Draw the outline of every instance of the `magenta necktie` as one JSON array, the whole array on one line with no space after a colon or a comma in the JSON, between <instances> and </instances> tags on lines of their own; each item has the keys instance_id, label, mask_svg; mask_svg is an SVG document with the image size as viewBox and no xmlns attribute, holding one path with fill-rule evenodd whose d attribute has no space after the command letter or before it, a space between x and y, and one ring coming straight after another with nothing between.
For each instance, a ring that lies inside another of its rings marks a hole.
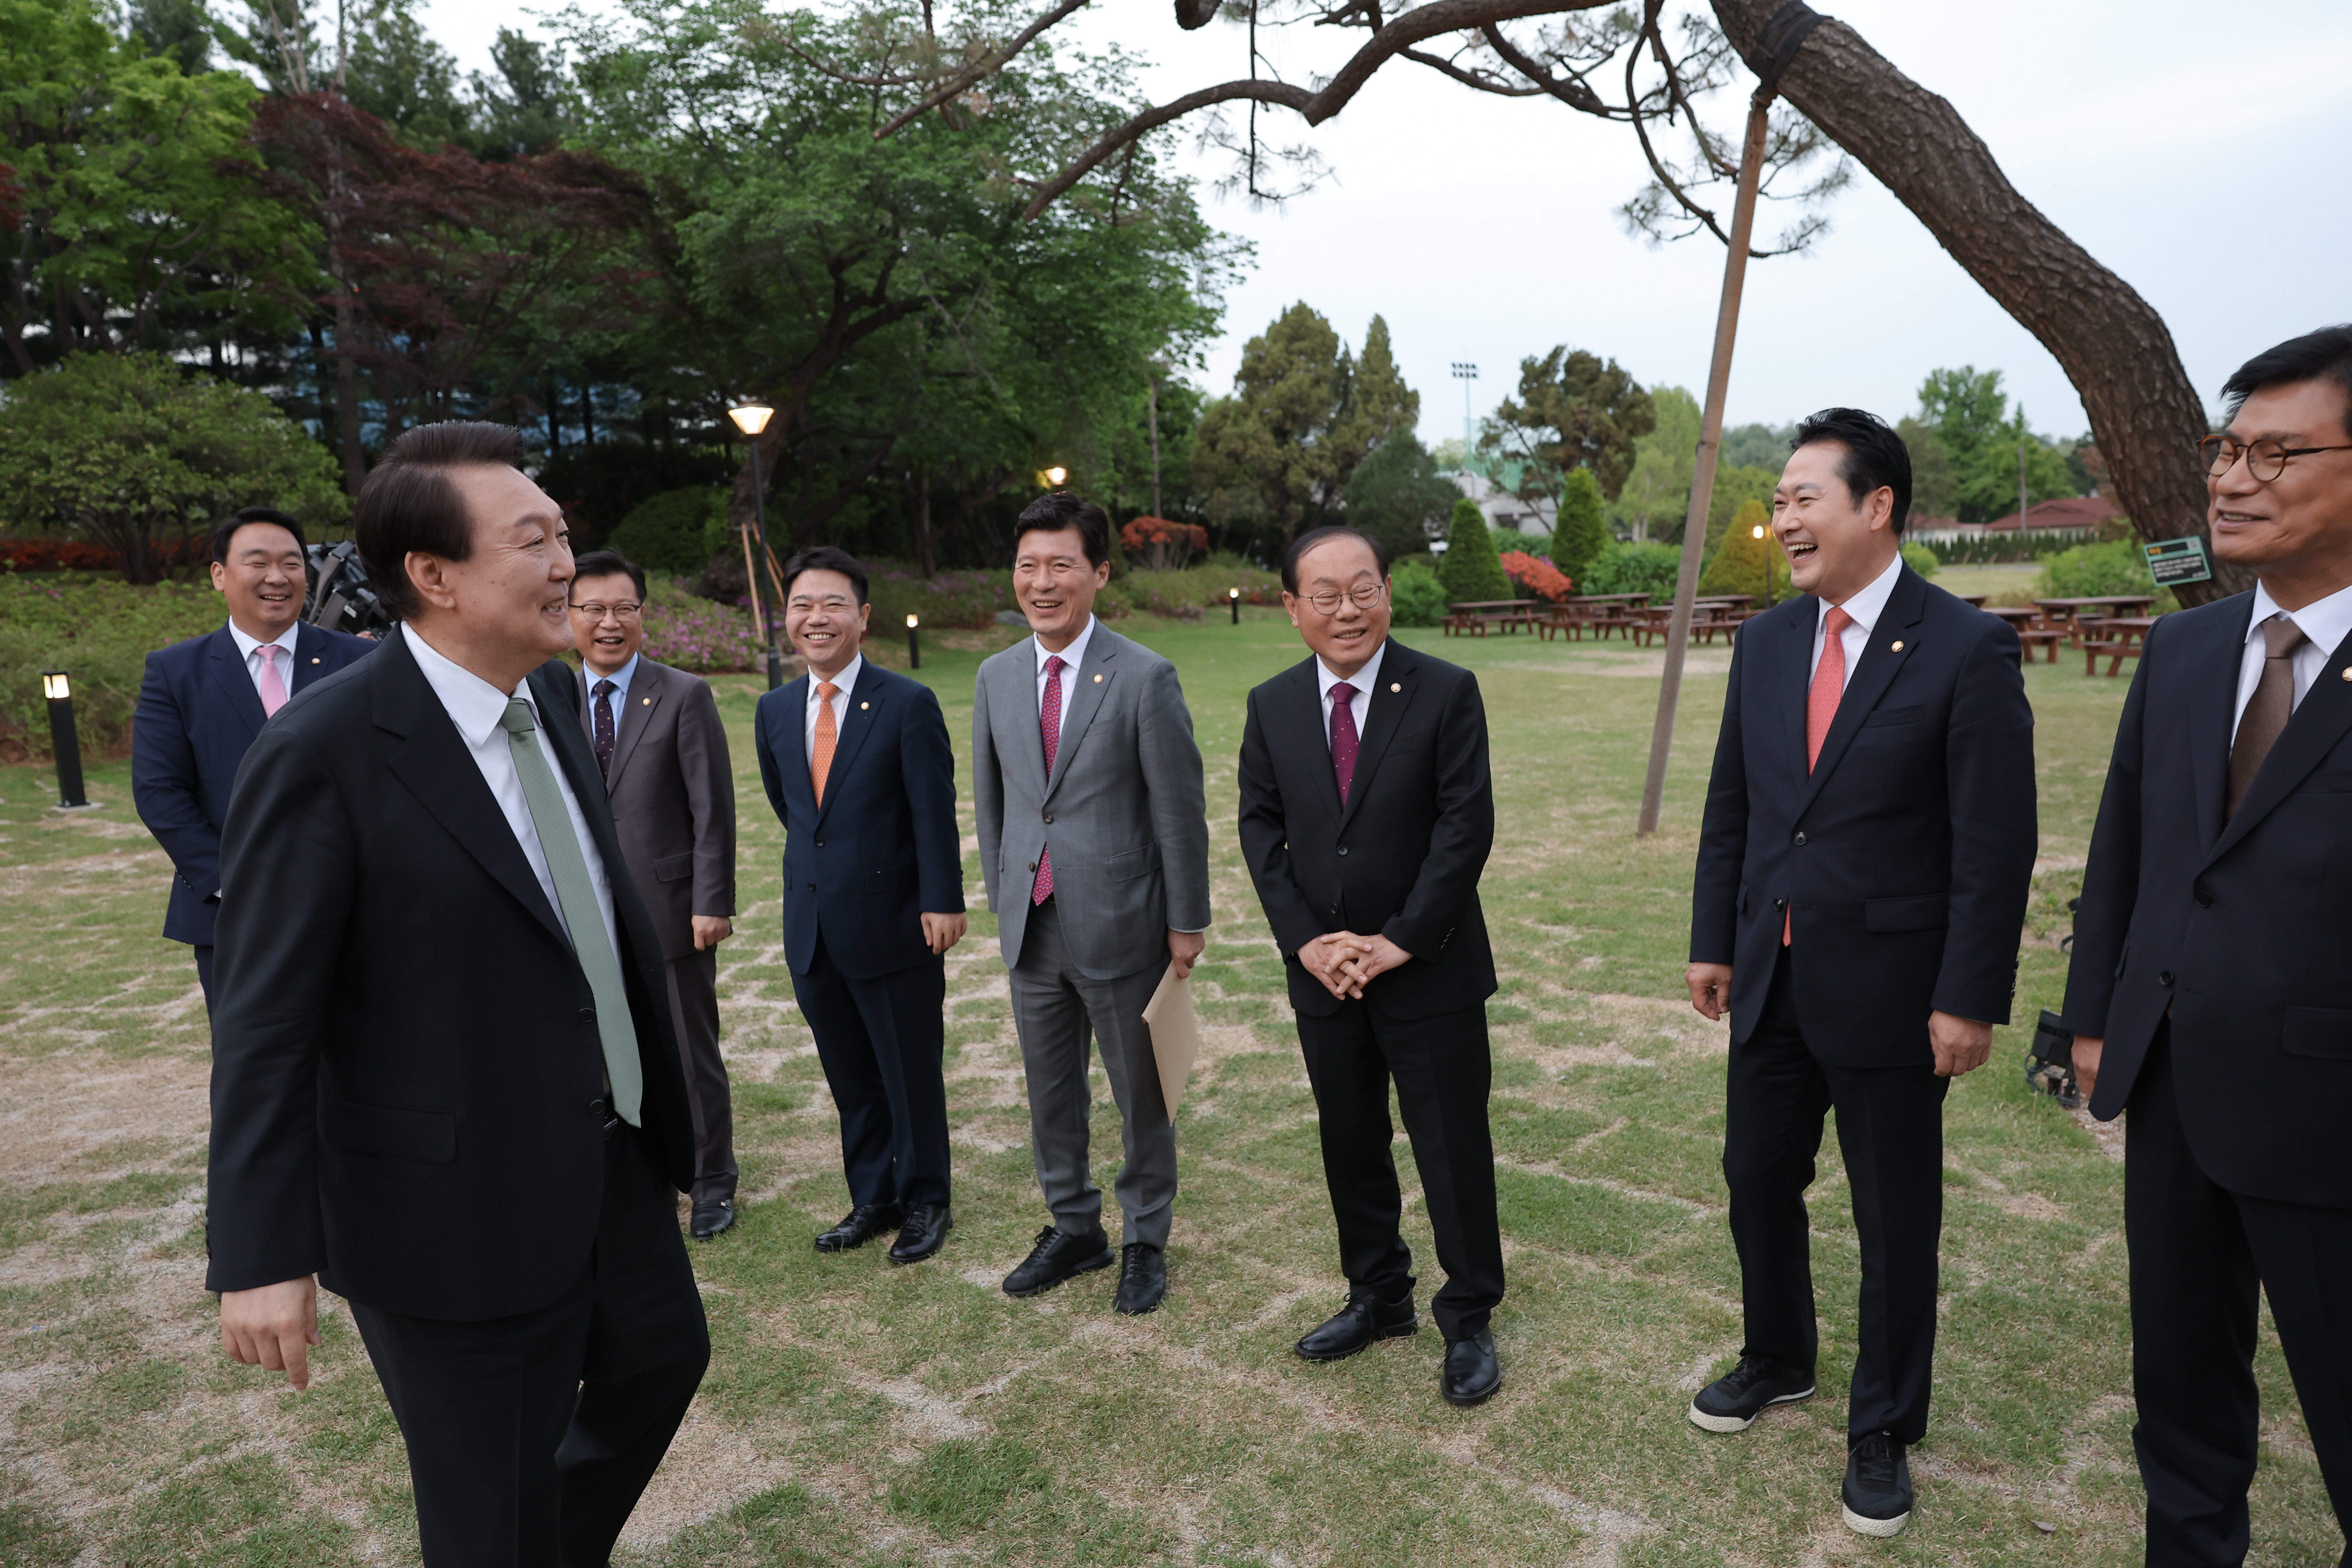
<instances>
[{"instance_id":1,"label":"magenta necktie","mask_svg":"<svg viewBox=\"0 0 2352 1568\"><path fill-rule=\"evenodd\" d=\"M267 718L274 716L288 701L288 694L282 679L276 667L276 657L281 650L276 644L264 644L256 649L262 660L257 680L257 692Z\"/></svg>"},{"instance_id":2,"label":"magenta necktie","mask_svg":"<svg viewBox=\"0 0 2352 1568\"><path fill-rule=\"evenodd\" d=\"M1058 656L1050 656L1045 663L1046 682L1041 705L1040 724L1046 779L1050 786L1057 752L1063 702L1060 675L1066 662ZM1048 847L1042 850L1033 888L1033 905L1042 904L1055 891Z\"/></svg>"},{"instance_id":3,"label":"magenta necktie","mask_svg":"<svg viewBox=\"0 0 2352 1568\"><path fill-rule=\"evenodd\" d=\"M1343 806L1347 804L1360 746L1360 739L1352 710L1352 700L1357 690L1348 682L1339 682L1331 687L1332 710L1329 734L1330 753L1340 800Z\"/></svg>"}]
</instances>

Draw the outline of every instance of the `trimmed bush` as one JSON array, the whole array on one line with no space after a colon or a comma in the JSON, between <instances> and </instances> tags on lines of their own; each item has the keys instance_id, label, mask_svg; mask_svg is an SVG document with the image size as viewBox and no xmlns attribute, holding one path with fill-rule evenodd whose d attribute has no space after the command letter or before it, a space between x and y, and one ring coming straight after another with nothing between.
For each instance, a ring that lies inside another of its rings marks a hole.
<instances>
[{"instance_id":1,"label":"trimmed bush","mask_svg":"<svg viewBox=\"0 0 2352 1568\"><path fill-rule=\"evenodd\" d=\"M1918 574L1927 578L1934 578L1941 564L1934 551L1923 544L1906 542L1901 547L1902 559Z\"/></svg>"},{"instance_id":2,"label":"trimmed bush","mask_svg":"<svg viewBox=\"0 0 2352 1568\"><path fill-rule=\"evenodd\" d=\"M698 486L660 492L637 506L614 528L605 542L651 574L683 577L698 573L731 543L726 515L726 490L719 486Z\"/></svg>"},{"instance_id":3,"label":"trimmed bush","mask_svg":"<svg viewBox=\"0 0 2352 1568\"><path fill-rule=\"evenodd\" d=\"M1442 625L1448 603L1447 593L1435 573L1418 558L1407 561L1396 568L1391 576L1392 621L1396 626L1432 627Z\"/></svg>"},{"instance_id":4,"label":"trimmed bush","mask_svg":"<svg viewBox=\"0 0 2352 1568\"><path fill-rule=\"evenodd\" d=\"M1697 587L1699 595L1753 594L1760 608L1765 594L1768 565L1772 574L1771 595L1776 602L1790 591L1787 563L1769 528L1770 513L1762 503L1750 499L1738 508L1701 575ZM1765 536L1759 540L1752 531L1759 526L1765 527Z\"/></svg>"},{"instance_id":5,"label":"trimmed bush","mask_svg":"<svg viewBox=\"0 0 2352 1568\"><path fill-rule=\"evenodd\" d=\"M99 756L118 753L127 742L147 654L226 624L226 602L209 584L135 586L121 580L68 575L30 579L0 571L0 744L42 758L50 751L47 710L40 676L43 669L63 669L71 677L78 730L86 751Z\"/></svg>"},{"instance_id":6,"label":"trimmed bush","mask_svg":"<svg viewBox=\"0 0 2352 1568\"><path fill-rule=\"evenodd\" d=\"M1475 503L1465 497L1454 503L1448 535L1448 547L1440 563L1438 575L1450 603L1504 600L1513 596L1508 578L1502 566L1482 511Z\"/></svg>"},{"instance_id":7,"label":"trimmed bush","mask_svg":"<svg viewBox=\"0 0 2352 1568\"><path fill-rule=\"evenodd\" d=\"M1649 593L1656 602L1664 602L1673 595L1681 553L1676 547L1656 542L1631 543L1612 542L1594 557L1579 584L1580 594Z\"/></svg>"},{"instance_id":8,"label":"trimmed bush","mask_svg":"<svg viewBox=\"0 0 2352 1568\"><path fill-rule=\"evenodd\" d=\"M1550 544L1550 562L1572 580L1581 580L1590 563L1610 541L1603 521L1603 499L1595 478L1588 468L1580 467L1568 473Z\"/></svg>"}]
</instances>

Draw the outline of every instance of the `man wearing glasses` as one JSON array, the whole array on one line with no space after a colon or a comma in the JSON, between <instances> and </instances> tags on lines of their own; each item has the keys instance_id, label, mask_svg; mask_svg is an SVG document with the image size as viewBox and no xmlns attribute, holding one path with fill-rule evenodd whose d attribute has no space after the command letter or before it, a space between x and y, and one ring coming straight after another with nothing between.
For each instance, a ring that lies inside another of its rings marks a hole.
<instances>
[{"instance_id":1,"label":"man wearing glasses","mask_svg":"<svg viewBox=\"0 0 2352 1568\"><path fill-rule=\"evenodd\" d=\"M2266 1295L2340 1526L2352 1510L2352 1168L2342 1144L2352 1105L2352 1013L2341 980L2352 944L2352 327L2337 326L2287 342L2249 361L2223 386L2231 416L2225 431L2202 442L2214 555L2257 576L2255 589L2164 617L2151 634L2125 707L2086 868L2065 1005L2078 1075L2096 1117L2129 1110L2126 1194L2138 1461L2146 1491L2149 1564L2236 1564L2245 1560L2260 1412L2252 1367L2260 1296Z\"/></svg>"},{"instance_id":2,"label":"man wearing glasses","mask_svg":"<svg viewBox=\"0 0 2352 1568\"><path fill-rule=\"evenodd\" d=\"M701 678L644 658L644 571L613 550L579 555L570 604L574 641L584 665L576 679L583 720L604 781L625 861L661 937L670 1010L680 1049L696 1143L690 1228L697 1240L709 1240L733 1225L738 1171L732 1153L730 1087L719 1044L716 948L731 934L735 853L734 786L728 742L712 692Z\"/></svg>"},{"instance_id":3,"label":"man wearing glasses","mask_svg":"<svg viewBox=\"0 0 2352 1568\"><path fill-rule=\"evenodd\" d=\"M1487 1106L1491 1072L1485 1001L1497 984L1476 887L1493 843L1494 816L1486 718L1475 679L1467 671L1391 642L1387 560L1372 539L1349 527L1321 527L1300 535L1283 561L1284 605L1313 656L1252 690L1239 765L1240 833L1244 857L1288 973L1288 991L1318 1112L1318 1131L1349 1296L1341 1310L1295 1344L1307 1361L1337 1361L1417 1329L1411 1254L1400 1233L1401 1194L1392 1157L1388 1085L1393 1077L1446 1282L1430 1304L1446 1343L1440 1393L1453 1405L1479 1405L1499 1389L1502 1374L1488 1321L1505 1289Z\"/></svg>"}]
</instances>

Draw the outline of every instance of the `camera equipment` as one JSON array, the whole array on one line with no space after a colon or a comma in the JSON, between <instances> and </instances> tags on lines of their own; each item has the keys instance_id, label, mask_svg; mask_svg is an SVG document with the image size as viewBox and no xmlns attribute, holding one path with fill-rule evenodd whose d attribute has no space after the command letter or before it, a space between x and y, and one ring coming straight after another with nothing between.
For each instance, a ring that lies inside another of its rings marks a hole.
<instances>
[{"instance_id":1,"label":"camera equipment","mask_svg":"<svg viewBox=\"0 0 2352 1568\"><path fill-rule=\"evenodd\" d=\"M2037 1027L2024 1062L2025 1081L2030 1091L2050 1094L2069 1110L2079 1108L2084 1101L2073 1065L2074 1033L2064 1028L2058 1016L2044 1008L2040 1014Z\"/></svg>"},{"instance_id":2,"label":"camera equipment","mask_svg":"<svg viewBox=\"0 0 2352 1568\"><path fill-rule=\"evenodd\" d=\"M304 618L313 624L352 635L371 634L381 637L397 623L371 584L354 542L346 541L335 543L313 543L306 548L306 574L310 582Z\"/></svg>"}]
</instances>

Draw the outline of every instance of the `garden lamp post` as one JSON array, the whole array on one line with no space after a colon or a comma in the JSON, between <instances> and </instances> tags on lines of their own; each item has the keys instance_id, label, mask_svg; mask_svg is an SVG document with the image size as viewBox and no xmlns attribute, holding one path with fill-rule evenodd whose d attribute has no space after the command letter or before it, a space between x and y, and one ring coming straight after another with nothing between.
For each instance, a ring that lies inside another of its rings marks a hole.
<instances>
[{"instance_id":1,"label":"garden lamp post","mask_svg":"<svg viewBox=\"0 0 2352 1568\"><path fill-rule=\"evenodd\" d=\"M1043 470L1042 477L1049 489L1060 489L1067 480L1067 469L1060 466L1054 466Z\"/></svg>"},{"instance_id":2,"label":"garden lamp post","mask_svg":"<svg viewBox=\"0 0 2352 1568\"><path fill-rule=\"evenodd\" d=\"M1237 626L1239 623L1238 612L1239 599L1239 587L1229 588L1229 603L1232 614L1232 624Z\"/></svg>"},{"instance_id":3,"label":"garden lamp post","mask_svg":"<svg viewBox=\"0 0 2352 1568\"><path fill-rule=\"evenodd\" d=\"M730 417L750 442L754 481L755 520L761 564L770 556L764 528L764 486L757 438L773 416L772 406L748 403L730 410ZM774 690L782 685L781 654L777 645L774 612L757 565L751 559L750 539L746 541L747 574L765 648L769 689Z\"/></svg>"},{"instance_id":4,"label":"garden lamp post","mask_svg":"<svg viewBox=\"0 0 2352 1568\"><path fill-rule=\"evenodd\" d=\"M919 670L920 667L919 620L917 614L909 613L906 617L910 668Z\"/></svg>"},{"instance_id":5,"label":"garden lamp post","mask_svg":"<svg viewBox=\"0 0 2352 1568\"><path fill-rule=\"evenodd\" d=\"M1764 546L1763 563L1764 566L1764 608L1770 609L1772 602L1771 543L1768 542ZM1764 525L1755 525L1751 531L1752 536L1759 541L1766 541L1768 531Z\"/></svg>"},{"instance_id":6,"label":"garden lamp post","mask_svg":"<svg viewBox=\"0 0 2352 1568\"><path fill-rule=\"evenodd\" d=\"M43 685L47 705L58 777L60 809L83 809L92 805L86 796L68 675L62 671L43 671Z\"/></svg>"}]
</instances>

